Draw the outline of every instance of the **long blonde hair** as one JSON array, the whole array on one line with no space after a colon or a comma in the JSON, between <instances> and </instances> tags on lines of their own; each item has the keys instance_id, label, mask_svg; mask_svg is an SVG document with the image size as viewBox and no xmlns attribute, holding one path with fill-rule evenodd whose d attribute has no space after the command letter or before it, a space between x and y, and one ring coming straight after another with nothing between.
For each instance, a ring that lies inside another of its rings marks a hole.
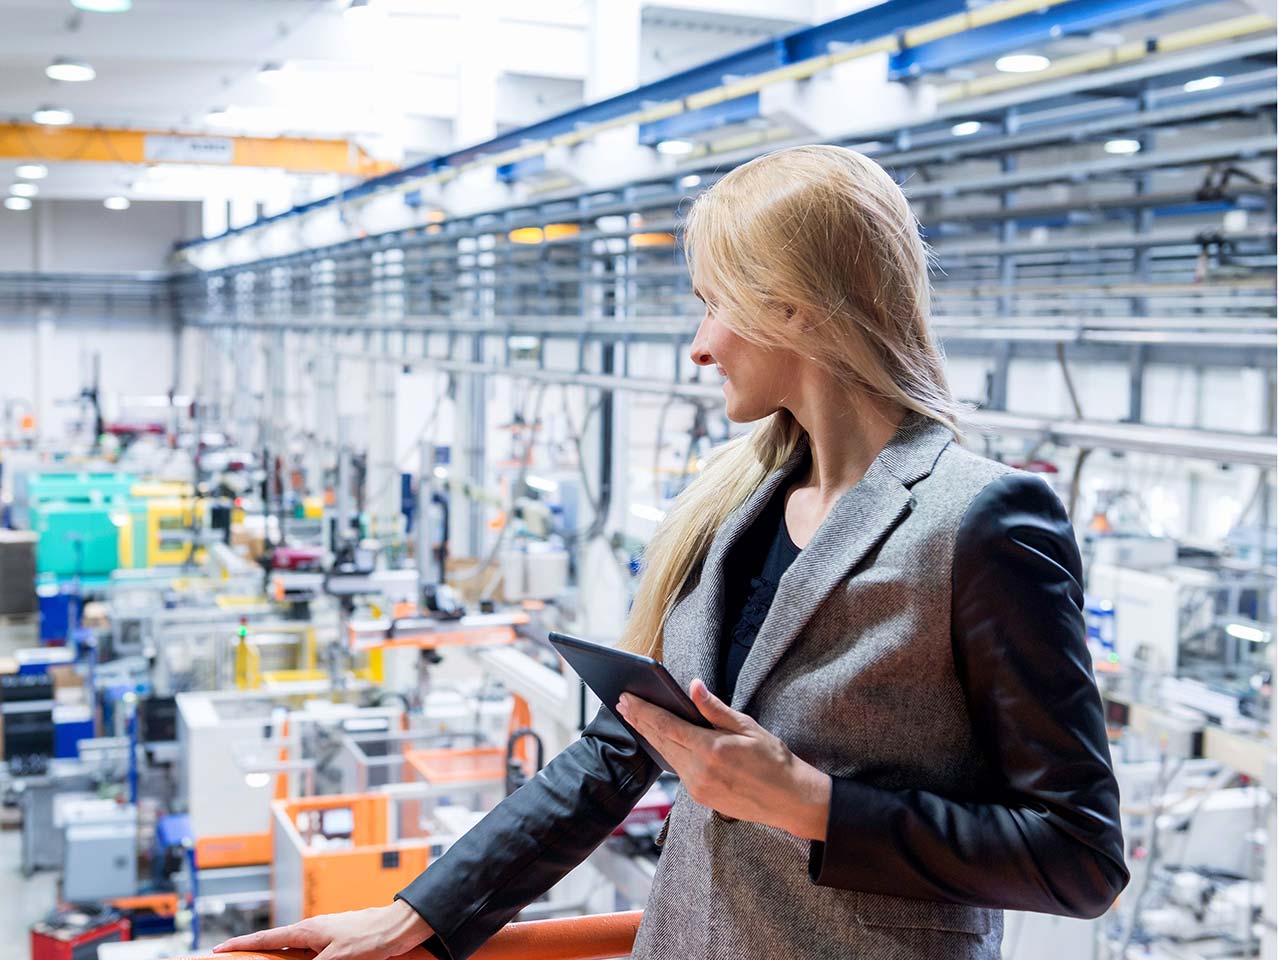
<instances>
[{"instance_id":1,"label":"long blonde hair","mask_svg":"<svg viewBox=\"0 0 1280 960\"><path fill-rule=\"evenodd\" d=\"M929 258L918 224L900 188L877 164L851 149L813 144L776 151L737 167L696 200L683 223L683 241L690 269L696 262L723 298L726 321L738 335L763 346L791 351L819 363L849 388L850 396L885 399L943 424L956 433L961 405L952 398L945 376L942 356L930 329ZM791 456L804 431L787 410L780 410L761 421L752 432L723 444L676 500L644 552L644 570L620 644L625 648L661 659L663 625L692 570L699 568L721 523ZM789 324L781 307L789 308L809 322Z\"/></svg>"}]
</instances>

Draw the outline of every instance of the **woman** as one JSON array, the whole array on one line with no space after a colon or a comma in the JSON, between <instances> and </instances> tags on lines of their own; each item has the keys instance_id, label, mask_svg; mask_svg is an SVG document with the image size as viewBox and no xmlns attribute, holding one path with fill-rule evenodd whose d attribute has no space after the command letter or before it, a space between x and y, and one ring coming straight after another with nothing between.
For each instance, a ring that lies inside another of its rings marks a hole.
<instances>
[{"instance_id":1,"label":"woman","mask_svg":"<svg viewBox=\"0 0 1280 960\"><path fill-rule=\"evenodd\" d=\"M723 447L676 502L651 544L623 645L661 658L715 728L705 731L627 695L615 709L675 765L682 780L633 956L647 958L852 957L856 958L998 958L1005 907L1095 918L1106 910L1128 880L1102 712L1083 637L1079 553L1061 503L1040 479L971 454L953 442L958 414L929 325L927 255L904 195L877 165L847 148L808 145L767 155L735 169L692 205L684 233L696 292L707 307L692 348L693 360L721 373L728 417L760 426ZM386 907L317 919L229 942L225 948L313 947L324 960L383 960L423 941L438 956L463 959L602 842L652 784L659 771L609 710L602 709L578 741L490 814Z\"/></svg>"}]
</instances>

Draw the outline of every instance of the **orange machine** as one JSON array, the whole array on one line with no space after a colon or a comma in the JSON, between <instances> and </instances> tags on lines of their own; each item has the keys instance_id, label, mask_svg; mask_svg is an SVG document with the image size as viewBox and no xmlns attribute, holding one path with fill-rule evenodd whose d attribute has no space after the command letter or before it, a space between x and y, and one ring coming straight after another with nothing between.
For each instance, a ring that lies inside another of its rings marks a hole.
<instances>
[{"instance_id":1,"label":"orange machine","mask_svg":"<svg viewBox=\"0 0 1280 960\"><path fill-rule=\"evenodd\" d=\"M418 801L403 803L384 794L362 794L273 801L272 810L274 924L279 925L322 914L363 908L389 902L444 848L440 832L426 830Z\"/></svg>"}]
</instances>

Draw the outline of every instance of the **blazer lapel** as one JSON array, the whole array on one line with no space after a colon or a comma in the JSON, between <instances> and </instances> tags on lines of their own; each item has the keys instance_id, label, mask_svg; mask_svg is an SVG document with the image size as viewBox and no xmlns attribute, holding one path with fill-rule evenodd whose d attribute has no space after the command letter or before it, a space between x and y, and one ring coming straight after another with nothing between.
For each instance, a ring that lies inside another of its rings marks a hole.
<instances>
[{"instance_id":1,"label":"blazer lapel","mask_svg":"<svg viewBox=\"0 0 1280 960\"><path fill-rule=\"evenodd\" d=\"M837 501L815 534L783 576L774 599L739 675L730 706L741 711L828 596L908 512L912 501L909 486L929 473L952 435L945 427L910 413L860 481ZM713 642L710 657L714 667L717 646ZM720 610L713 623L720 624Z\"/></svg>"},{"instance_id":2,"label":"blazer lapel","mask_svg":"<svg viewBox=\"0 0 1280 960\"><path fill-rule=\"evenodd\" d=\"M728 515L714 537L702 566L699 582L688 598L688 609L681 611L681 621L690 625L687 650L693 665L693 676L700 678L715 692L718 656L722 627L725 565L729 549L746 531L763 510L766 504L807 452L807 439L802 437L791 457L780 467L768 476L742 504ZM668 635L663 638L665 647L674 638Z\"/></svg>"}]
</instances>

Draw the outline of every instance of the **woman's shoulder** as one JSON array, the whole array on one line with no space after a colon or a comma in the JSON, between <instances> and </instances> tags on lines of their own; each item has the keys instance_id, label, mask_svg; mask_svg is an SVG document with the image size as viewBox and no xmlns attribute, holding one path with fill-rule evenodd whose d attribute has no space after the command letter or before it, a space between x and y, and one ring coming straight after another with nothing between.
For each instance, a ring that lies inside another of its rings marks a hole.
<instances>
[{"instance_id":1,"label":"woman's shoulder","mask_svg":"<svg viewBox=\"0 0 1280 960\"><path fill-rule=\"evenodd\" d=\"M975 511L986 513L1028 509L1039 512L1058 513L1062 511L1061 501L1044 477L988 458L952 442L943 452L930 475L912 488L913 501L946 525L958 526Z\"/></svg>"}]
</instances>

